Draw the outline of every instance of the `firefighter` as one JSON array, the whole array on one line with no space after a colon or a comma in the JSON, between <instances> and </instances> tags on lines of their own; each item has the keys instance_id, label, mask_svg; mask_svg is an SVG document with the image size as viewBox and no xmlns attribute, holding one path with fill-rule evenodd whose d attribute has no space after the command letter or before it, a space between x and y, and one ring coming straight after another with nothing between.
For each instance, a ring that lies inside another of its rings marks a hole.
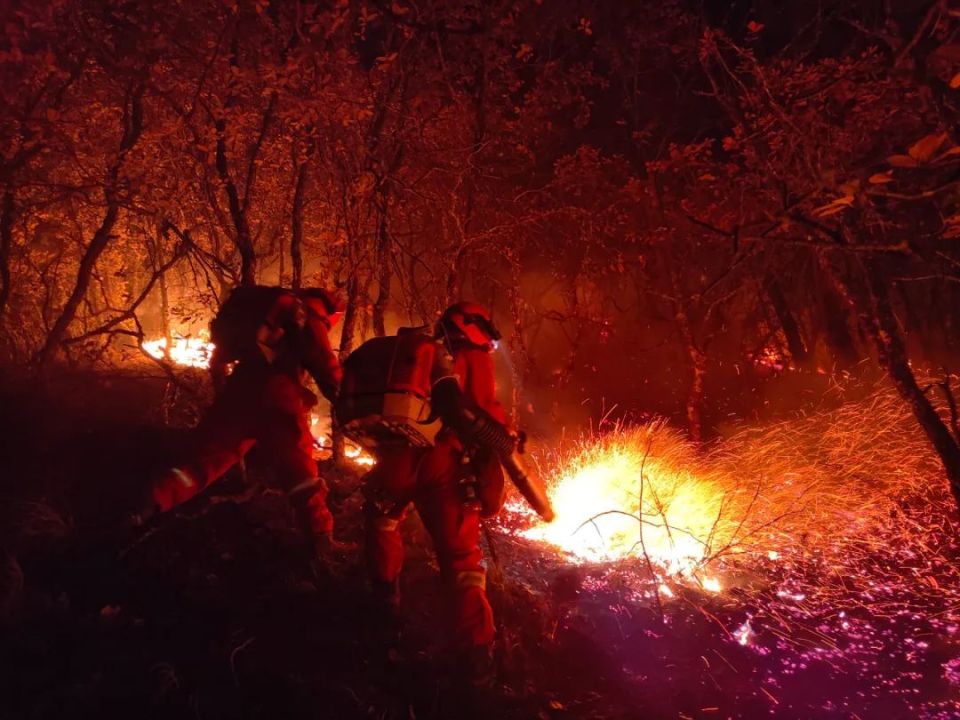
<instances>
[{"instance_id":1,"label":"firefighter","mask_svg":"<svg viewBox=\"0 0 960 720\"><path fill-rule=\"evenodd\" d=\"M458 408L479 409L485 422L506 438L507 415L497 399L492 354L500 337L486 308L473 302L458 302L443 313L429 342L439 349L437 353L414 352L409 356L430 357L433 365L410 372L414 386L423 385L426 378L432 387L418 391L431 393L432 412L445 419L431 447L417 447L408 442L381 440L374 445L377 464L364 480L365 505L366 553L373 589L386 618L397 618L400 600L399 581L404 559L404 546L399 527L409 508L413 504L433 542L440 570L447 589L456 649L461 669L473 684L485 684L493 678L492 646L495 631L491 607L485 591L485 574L480 546L481 518L495 516L504 501L504 477L496 455L488 448L473 446L466 437L469 428L458 423ZM390 363L394 371L399 363L395 356ZM360 387L355 397L364 398L364 388ZM349 377L352 357L346 362ZM348 407L343 416L353 415Z\"/></svg>"},{"instance_id":2,"label":"firefighter","mask_svg":"<svg viewBox=\"0 0 960 720\"><path fill-rule=\"evenodd\" d=\"M328 333L343 313L338 299L327 290L310 288L296 291L275 287L253 286L233 290L211 324L211 340L215 348L209 365L216 399L192 434L181 463L163 474L153 486L148 514L167 511L193 497L236 465L255 444L259 447L272 465L278 485L285 490L300 522L322 556L338 546L332 540L333 518L326 504L327 489L313 457L313 437L310 431L309 411L318 398L303 385L307 374L312 376L322 394L332 402L338 393L342 372L336 355L331 349Z\"/></svg>"}]
</instances>

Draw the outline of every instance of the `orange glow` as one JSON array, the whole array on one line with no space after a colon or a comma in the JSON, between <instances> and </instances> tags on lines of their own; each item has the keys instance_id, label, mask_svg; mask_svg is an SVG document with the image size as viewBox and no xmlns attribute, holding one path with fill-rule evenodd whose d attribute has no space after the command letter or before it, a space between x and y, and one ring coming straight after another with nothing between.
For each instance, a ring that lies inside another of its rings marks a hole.
<instances>
[{"instance_id":1,"label":"orange glow","mask_svg":"<svg viewBox=\"0 0 960 720\"><path fill-rule=\"evenodd\" d=\"M713 548L729 540L735 530L723 513L727 492L710 477L697 473L696 450L660 420L645 426L622 429L580 443L571 453L559 459L551 487L551 497L557 516L553 524L538 524L522 532L524 536L553 545L579 561L600 562L632 557L647 558L664 573L694 580L710 593L722 590L718 578L702 574L702 566Z\"/></svg>"},{"instance_id":2,"label":"orange glow","mask_svg":"<svg viewBox=\"0 0 960 720\"><path fill-rule=\"evenodd\" d=\"M310 416L311 432L315 439L315 446L323 458L329 458L332 451L332 429L329 416L314 412ZM349 440L345 440L344 456L355 466L366 469L376 464L375 458L363 448Z\"/></svg>"},{"instance_id":3,"label":"orange glow","mask_svg":"<svg viewBox=\"0 0 960 720\"><path fill-rule=\"evenodd\" d=\"M371 467L376 464L375 458L369 454L360 447L354 444L348 443L345 448L344 452L345 456L354 464L361 467Z\"/></svg>"},{"instance_id":4,"label":"orange glow","mask_svg":"<svg viewBox=\"0 0 960 720\"><path fill-rule=\"evenodd\" d=\"M166 339L162 338L145 341L142 346L146 352L157 359L168 359L175 365L198 368L208 368L215 345L209 342L209 333L203 331L196 337L187 337L177 334L168 353L166 351ZM318 450L329 453L330 449L329 443L330 425L328 418L325 422L318 413L312 413L310 419L311 431L314 436ZM376 464L375 458L359 446L348 441L344 453L350 463L360 468L369 468Z\"/></svg>"},{"instance_id":5,"label":"orange glow","mask_svg":"<svg viewBox=\"0 0 960 720\"><path fill-rule=\"evenodd\" d=\"M142 348L151 356L158 359L168 359L176 365L198 368L208 368L214 348L213 344L209 342L209 332L201 331L196 337L192 337L174 334L171 346L168 351L166 338L160 338L144 341Z\"/></svg>"},{"instance_id":6,"label":"orange glow","mask_svg":"<svg viewBox=\"0 0 960 720\"><path fill-rule=\"evenodd\" d=\"M899 510L901 499L930 491L929 479L940 472L938 460L896 392L886 384L867 387L850 385L851 398L832 408L760 427L743 427L722 440L698 448L660 419L640 425L619 425L602 434L588 435L541 459L541 469L558 516L552 525L540 523L515 502L509 505L520 535L554 547L574 563L617 562L626 559L647 560L664 597L671 596L669 586L658 582L671 577L706 592L719 593L736 583L727 559L785 567L814 554L828 566L847 567L851 554L873 546ZM841 528L845 542L836 542Z\"/></svg>"}]
</instances>

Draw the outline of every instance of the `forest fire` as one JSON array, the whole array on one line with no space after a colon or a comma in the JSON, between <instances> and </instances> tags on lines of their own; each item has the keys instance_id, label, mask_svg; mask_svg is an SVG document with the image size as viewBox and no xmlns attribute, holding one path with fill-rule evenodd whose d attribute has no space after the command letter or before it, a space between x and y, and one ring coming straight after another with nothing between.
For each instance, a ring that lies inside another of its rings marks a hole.
<instances>
[{"instance_id":1,"label":"forest fire","mask_svg":"<svg viewBox=\"0 0 960 720\"><path fill-rule=\"evenodd\" d=\"M209 342L209 334L202 332L196 337L174 334L169 349L167 345L167 339L163 337L144 341L142 346L144 351L152 357L158 359L169 359L173 364L186 367L201 368L208 368L214 348L213 344Z\"/></svg>"},{"instance_id":2,"label":"forest fire","mask_svg":"<svg viewBox=\"0 0 960 720\"><path fill-rule=\"evenodd\" d=\"M868 716L955 718L959 707L954 694L933 700L916 693L920 677L940 678L955 688L960 652L960 581L956 562L958 546L951 496L926 481L936 470L936 457L891 386L851 380L833 387L820 410L786 421L739 430L699 451L661 422L616 427L603 434L589 436L544 461L558 515L554 525L526 526L515 534L536 541L537 552L553 545L559 574L569 573L568 563L577 565L585 595L605 598L624 640L619 651L630 654L631 631L618 625L624 597L658 609L665 626L687 623L691 606L722 632L726 644L764 666L763 695L776 706L792 677L811 670L832 678L834 692L843 693L847 677L869 678L869 692L878 697L897 697L903 714ZM516 526L530 519L519 507L513 507Z\"/></svg>"},{"instance_id":3,"label":"forest fire","mask_svg":"<svg viewBox=\"0 0 960 720\"><path fill-rule=\"evenodd\" d=\"M567 456L557 461L551 495L557 515L555 523L537 525L521 533L526 537L554 545L579 561L604 562L635 556L647 559L667 575L698 579L705 589L715 591L720 589L716 578L699 576L699 572L713 545L730 540L730 529L724 515L725 491L711 479L698 476L692 449L661 420L645 426L618 429L597 438L583 441Z\"/></svg>"},{"instance_id":4,"label":"forest fire","mask_svg":"<svg viewBox=\"0 0 960 720\"><path fill-rule=\"evenodd\" d=\"M960 0L538 2L315 0L11 0L0 4L0 683L3 717L230 716L261 706L277 717L584 718L960 719L960 145ZM495 482L497 458L510 477L505 508ZM530 432L530 461L520 457L518 427Z\"/></svg>"},{"instance_id":5,"label":"forest fire","mask_svg":"<svg viewBox=\"0 0 960 720\"><path fill-rule=\"evenodd\" d=\"M903 503L925 492L924 480L936 467L935 455L911 423L912 418L889 386L861 387L851 382L846 389L856 397L834 408L759 428L745 428L701 450L661 420L637 425L619 425L601 434L588 436L542 460L557 518L553 524L534 524L518 531L518 535L558 548L573 564L604 564L631 559L640 560L657 583L671 578L713 593L725 588L724 570L733 562L770 572L770 568L794 566L814 556L834 566L848 568L852 558L872 547ZM782 589L778 599L807 599L805 590ZM837 526L846 528L842 540L834 534ZM516 504L509 506L520 517L527 518ZM823 588L814 588L810 594L823 594Z\"/></svg>"}]
</instances>

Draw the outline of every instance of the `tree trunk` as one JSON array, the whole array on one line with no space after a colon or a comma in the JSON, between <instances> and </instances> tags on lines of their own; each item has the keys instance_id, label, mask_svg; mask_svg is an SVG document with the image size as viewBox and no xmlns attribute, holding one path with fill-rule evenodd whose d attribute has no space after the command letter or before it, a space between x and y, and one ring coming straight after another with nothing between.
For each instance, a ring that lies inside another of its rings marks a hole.
<instances>
[{"instance_id":1,"label":"tree trunk","mask_svg":"<svg viewBox=\"0 0 960 720\"><path fill-rule=\"evenodd\" d=\"M345 359L353 349L360 317L360 283L355 272L350 275L347 284L347 295L346 308L344 313L339 354L341 360Z\"/></svg>"},{"instance_id":2,"label":"tree trunk","mask_svg":"<svg viewBox=\"0 0 960 720\"><path fill-rule=\"evenodd\" d=\"M37 357L38 367L41 375L46 375L73 319L89 287L97 260L109 243L110 235L119 213L118 205L108 201L108 207L100 226L85 251L80 263L74 287L61 312L47 336L46 340Z\"/></svg>"},{"instance_id":3,"label":"tree trunk","mask_svg":"<svg viewBox=\"0 0 960 720\"><path fill-rule=\"evenodd\" d=\"M221 119L216 121L215 125L217 133L216 156L216 168L227 195L229 210L235 233L234 242L241 258L241 285L246 286L256 285L256 258L245 210L242 203L236 185L230 176L226 152L226 122Z\"/></svg>"},{"instance_id":4,"label":"tree trunk","mask_svg":"<svg viewBox=\"0 0 960 720\"><path fill-rule=\"evenodd\" d=\"M890 303L888 288L879 273L867 267L863 268L867 286L864 293L868 296L869 307L860 308L850 285L834 271L824 253L820 253L818 258L821 266L832 282L838 294L850 310L859 320L862 330L875 348L881 367L886 371L898 393L911 409L916 419L941 459L953 495L960 508L960 438L955 438L918 384L911 368L899 326Z\"/></svg>"},{"instance_id":5,"label":"tree trunk","mask_svg":"<svg viewBox=\"0 0 960 720\"><path fill-rule=\"evenodd\" d=\"M14 215L14 190L9 184L4 193L2 203L0 207L0 281L2 285L0 289L0 329L4 326L4 315L11 293L11 272L10 267L12 248L12 242Z\"/></svg>"},{"instance_id":6,"label":"tree trunk","mask_svg":"<svg viewBox=\"0 0 960 720\"><path fill-rule=\"evenodd\" d=\"M779 283L771 277L765 285L765 290L786 338L788 350L794 362L798 364L804 364L809 356L807 347L802 337L799 326Z\"/></svg>"},{"instance_id":7,"label":"tree trunk","mask_svg":"<svg viewBox=\"0 0 960 720\"><path fill-rule=\"evenodd\" d=\"M865 326L864 330L876 347L881 364L888 373L901 397L907 402L931 443L940 457L957 504L960 509L960 438L954 437L934 407L918 384L909 363L904 341L890 303L888 288L878 273L867 270L873 309L873 317L861 312Z\"/></svg>"},{"instance_id":8,"label":"tree trunk","mask_svg":"<svg viewBox=\"0 0 960 720\"><path fill-rule=\"evenodd\" d=\"M674 307L674 319L683 348L689 362L691 375L685 407L688 429L691 439L698 443L702 441L703 434L702 417L707 369L707 355L697 342L687 308L682 297L683 287L680 277L674 265L669 263L669 271Z\"/></svg>"},{"instance_id":9,"label":"tree trunk","mask_svg":"<svg viewBox=\"0 0 960 720\"><path fill-rule=\"evenodd\" d=\"M347 357L354 347L360 315L360 284L355 271L349 275L347 283L347 296L346 307L343 318L339 355L341 362ZM334 428L332 439L332 459L336 465L341 466L345 461L345 438L339 430Z\"/></svg>"},{"instance_id":10,"label":"tree trunk","mask_svg":"<svg viewBox=\"0 0 960 720\"><path fill-rule=\"evenodd\" d=\"M458 300L463 287L462 277L466 254L466 250L465 246L461 246L458 250L452 262L447 275L445 305L448 305Z\"/></svg>"},{"instance_id":11,"label":"tree trunk","mask_svg":"<svg viewBox=\"0 0 960 720\"><path fill-rule=\"evenodd\" d=\"M846 302L834 281L831 287L826 288L822 296L822 309L828 345L833 355L834 359L840 363L842 367L848 367L855 364L859 360L855 342L848 323L848 315L844 308Z\"/></svg>"},{"instance_id":12,"label":"tree trunk","mask_svg":"<svg viewBox=\"0 0 960 720\"><path fill-rule=\"evenodd\" d=\"M378 294L372 310L373 315L372 320L375 335L382 337L386 335L385 322L385 314L389 303L391 275L390 270L390 240L388 228L388 203L385 190L378 193L378 230L376 250L376 259L378 290Z\"/></svg>"},{"instance_id":13,"label":"tree trunk","mask_svg":"<svg viewBox=\"0 0 960 720\"><path fill-rule=\"evenodd\" d=\"M705 382L707 371L707 356L692 344L687 347L688 354L691 364L691 382L686 405L686 413L688 426L691 438L695 443L700 443L703 438L703 430L702 411L705 393Z\"/></svg>"},{"instance_id":14,"label":"tree trunk","mask_svg":"<svg viewBox=\"0 0 960 720\"><path fill-rule=\"evenodd\" d=\"M510 306L513 327L509 343L510 358L508 363L512 380L511 415L514 422L520 424L522 417L523 405L522 401L525 382L529 365L523 334L523 319L519 278L515 276L509 292Z\"/></svg>"},{"instance_id":15,"label":"tree trunk","mask_svg":"<svg viewBox=\"0 0 960 720\"><path fill-rule=\"evenodd\" d=\"M169 354L173 341L170 322L169 293L166 278L166 273L161 273L158 280L160 292L161 325L165 342L165 353L169 358Z\"/></svg>"},{"instance_id":16,"label":"tree trunk","mask_svg":"<svg viewBox=\"0 0 960 720\"><path fill-rule=\"evenodd\" d=\"M124 130L116 160L107 175L105 186L106 211L99 227L82 256L73 289L36 358L39 372L42 377L47 374L71 323L88 289L97 260L109 243L112 231L119 214L120 199L117 195L117 184L125 157L141 136L143 123L142 98L146 87L142 83L131 89L124 114Z\"/></svg>"},{"instance_id":17,"label":"tree trunk","mask_svg":"<svg viewBox=\"0 0 960 720\"><path fill-rule=\"evenodd\" d=\"M303 226L303 209L305 189L307 174L307 162L303 162L298 166L291 217L291 239L290 250L292 274L291 287L295 290L301 289L302 284L303 265L302 250Z\"/></svg>"},{"instance_id":18,"label":"tree trunk","mask_svg":"<svg viewBox=\"0 0 960 720\"><path fill-rule=\"evenodd\" d=\"M686 414L688 429L691 439L698 444L703 439L702 413L705 391L705 382L707 371L707 355L697 346L687 312L678 299L675 314L675 320L684 349L690 364L691 377L686 402Z\"/></svg>"}]
</instances>

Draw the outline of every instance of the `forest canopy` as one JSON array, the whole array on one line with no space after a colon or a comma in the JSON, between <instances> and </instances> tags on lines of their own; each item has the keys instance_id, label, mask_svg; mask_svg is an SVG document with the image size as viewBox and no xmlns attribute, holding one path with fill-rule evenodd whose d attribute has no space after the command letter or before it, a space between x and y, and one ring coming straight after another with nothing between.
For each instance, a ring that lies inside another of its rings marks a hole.
<instances>
[{"instance_id":1,"label":"forest canopy","mask_svg":"<svg viewBox=\"0 0 960 720\"><path fill-rule=\"evenodd\" d=\"M873 356L891 376L960 484L960 452L949 418L938 415L913 377L910 361L941 369L955 353L960 267L960 177L958 12L946 2L704 2L612 3L590 0L536 2L270 1L141 2L56 0L44 3L5 3L0 40L0 193L0 352L4 361L45 374L63 360L79 365L122 362L149 337L198 333L229 289L241 284L325 285L338 288L347 302L340 351L401 324L430 322L451 298L470 296L495 308L511 351L516 408L549 410L607 399L628 408L676 414L698 440L727 409L728 388L788 367L831 373Z\"/></svg>"}]
</instances>

